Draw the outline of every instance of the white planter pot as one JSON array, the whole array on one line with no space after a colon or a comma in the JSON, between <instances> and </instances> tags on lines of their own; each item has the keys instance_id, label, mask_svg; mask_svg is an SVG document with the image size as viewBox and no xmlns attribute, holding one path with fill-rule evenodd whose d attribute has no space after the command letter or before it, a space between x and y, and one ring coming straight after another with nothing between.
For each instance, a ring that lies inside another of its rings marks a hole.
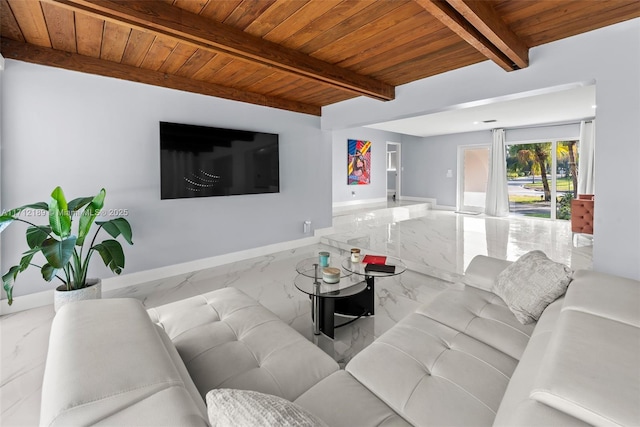
<instances>
[{"instance_id":1,"label":"white planter pot","mask_svg":"<svg viewBox=\"0 0 640 427\"><path fill-rule=\"evenodd\" d=\"M101 299L101 283L100 279L88 279L86 283L90 284L84 288L75 290L67 291L64 284L54 290L54 309L56 312L63 306L71 302L93 299Z\"/></svg>"}]
</instances>

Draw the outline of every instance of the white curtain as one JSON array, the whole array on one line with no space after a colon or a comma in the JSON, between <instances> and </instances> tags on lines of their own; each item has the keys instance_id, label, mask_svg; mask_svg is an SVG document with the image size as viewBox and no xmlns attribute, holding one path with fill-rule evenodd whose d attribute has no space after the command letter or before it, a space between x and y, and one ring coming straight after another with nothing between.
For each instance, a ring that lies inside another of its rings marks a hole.
<instances>
[{"instance_id":1,"label":"white curtain","mask_svg":"<svg viewBox=\"0 0 640 427\"><path fill-rule=\"evenodd\" d=\"M500 217L509 215L508 186L506 172L506 158L505 135L504 129L493 129L493 141L490 153L489 172L486 196L486 205L485 212L487 215Z\"/></svg>"},{"instance_id":2,"label":"white curtain","mask_svg":"<svg viewBox=\"0 0 640 427\"><path fill-rule=\"evenodd\" d=\"M594 181L595 151L595 120L589 122L581 121L580 130L579 155L578 166L578 194L595 194Z\"/></svg>"}]
</instances>

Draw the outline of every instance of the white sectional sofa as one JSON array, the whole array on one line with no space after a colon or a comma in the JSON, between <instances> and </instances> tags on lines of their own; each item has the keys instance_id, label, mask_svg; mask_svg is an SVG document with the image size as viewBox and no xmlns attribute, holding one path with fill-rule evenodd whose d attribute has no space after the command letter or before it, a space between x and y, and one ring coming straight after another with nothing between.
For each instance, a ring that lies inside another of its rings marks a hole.
<instances>
[{"instance_id":1,"label":"white sectional sofa","mask_svg":"<svg viewBox=\"0 0 640 427\"><path fill-rule=\"evenodd\" d=\"M52 326L42 393L40 425L57 426L90 425L209 426L204 399L207 390L219 387L249 389L280 396L291 401L323 378L340 368L335 361L261 305L235 288L226 288L147 311L138 300L131 299L94 300L71 304L58 311Z\"/></svg>"},{"instance_id":2,"label":"white sectional sofa","mask_svg":"<svg viewBox=\"0 0 640 427\"><path fill-rule=\"evenodd\" d=\"M397 425L396 414L409 424L421 426L472 425L529 426L640 425L640 282L588 271L577 271L566 295L549 305L536 324L524 325L519 323L501 299L489 291L499 273L511 263L486 257L475 257L464 276L467 286L461 285L445 291L432 301L404 319L352 359L344 372L335 373L313 387L295 401L334 426L363 425ZM354 390L334 396L331 391L343 388L349 383ZM390 414L388 419L368 417L368 414ZM392 411L384 413L379 407L382 403ZM378 398L379 402L372 401L369 392ZM332 411L337 405L345 410Z\"/></svg>"},{"instance_id":3,"label":"white sectional sofa","mask_svg":"<svg viewBox=\"0 0 640 427\"><path fill-rule=\"evenodd\" d=\"M536 324L521 325L502 300L490 291L497 276L510 262L476 256L465 274L465 284L455 285L398 323L350 361L345 370L263 307L239 291L228 288L150 310L148 314L135 300L105 300L72 304L60 310L53 323L43 389L41 421L42 425L208 425L204 397L210 389L228 388L254 390L287 398L332 426L549 425L640 425L640 282L587 271L577 271L566 295L549 305Z\"/></svg>"}]
</instances>

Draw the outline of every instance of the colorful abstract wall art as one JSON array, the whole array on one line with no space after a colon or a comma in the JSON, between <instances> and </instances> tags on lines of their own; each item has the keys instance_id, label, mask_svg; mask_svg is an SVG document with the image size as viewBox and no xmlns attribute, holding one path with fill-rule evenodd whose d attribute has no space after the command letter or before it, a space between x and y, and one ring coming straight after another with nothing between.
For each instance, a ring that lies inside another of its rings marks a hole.
<instances>
[{"instance_id":1,"label":"colorful abstract wall art","mask_svg":"<svg viewBox=\"0 0 640 427\"><path fill-rule=\"evenodd\" d=\"M348 185L365 185L370 184L371 158L371 141L354 140L350 139L348 141Z\"/></svg>"}]
</instances>

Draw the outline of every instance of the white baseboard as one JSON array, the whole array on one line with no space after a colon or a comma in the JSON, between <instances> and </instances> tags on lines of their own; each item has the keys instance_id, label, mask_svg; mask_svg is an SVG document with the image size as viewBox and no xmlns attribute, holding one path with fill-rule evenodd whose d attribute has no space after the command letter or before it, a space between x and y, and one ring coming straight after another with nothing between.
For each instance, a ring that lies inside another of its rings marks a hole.
<instances>
[{"instance_id":1,"label":"white baseboard","mask_svg":"<svg viewBox=\"0 0 640 427\"><path fill-rule=\"evenodd\" d=\"M365 205L383 203L387 202L387 198L376 198L374 199L367 199L353 200L341 202L333 202L332 206L334 210L339 210L342 208L348 208L361 205Z\"/></svg>"},{"instance_id":2,"label":"white baseboard","mask_svg":"<svg viewBox=\"0 0 640 427\"><path fill-rule=\"evenodd\" d=\"M408 196L401 196L400 195L399 200L408 201L413 201L420 202L429 203L433 206L436 206L437 202L438 201L434 198L427 198Z\"/></svg>"},{"instance_id":3,"label":"white baseboard","mask_svg":"<svg viewBox=\"0 0 640 427\"><path fill-rule=\"evenodd\" d=\"M431 204L432 209L437 210L456 211L456 206L441 205L437 204L437 199L433 198L427 198L408 196L401 196L399 200L409 201L413 201L429 203Z\"/></svg>"},{"instance_id":4,"label":"white baseboard","mask_svg":"<svg viewBox=\"0 0 640 427\"><path fill-rule=\"evenodd\" d=\"M368 199L358 200L339 202L334 202L332 206L334 211L342 211L347 210L351 208L356 207L363 205L370 205L388 202L386 198L376 198L374 199ZM428 203L435 207L436 206L442 206L442 210L448 210L452 209L455 210L455 207L445 206L441 205L437 205L437 200L434 198L428 198L408 196L401 196L397 196L397 200L422 202ZM388 194L392 194L395 192L390 189Z\"/></svg>"},{"instance_id":5,"label":"white baseboard","mask_svg":"<svg viewBox=\"0 0 640 427\"><path fill-rule=\"evenodd\" d=\"M45 291L14 297L13 303L10 307L5 299L0 300L0 315L12 314L18 312L48 305L53 305L54 295L53 288Z\"/></svg>"},{"instance_id":6,"label":"white baseboard","mask_svg":"<svg viewBox=\"0 0 640 427\"><path fill-rule=\"evenodd\" d=\"M454 206L440 205L436 205L432 207L434 208L432 209L436 210L455 211L456 211L456 207Z\"/></svg>"},{"instance_id":7,"label":"white baseboard","mask_svg":"<svg viewBox=\"0 0 640 427\"><path fill-rule=\"evenodd\" d=\"M277 243L260 247L187 262L138 272L102 279L102 293L109 291L137 285L148 282L167 278L196 271L279 252L319 243L321 236L333 234L333 227L314 230L314 236L290 241ZM6 303L6 299L0 300L0 316L52 304L53 300L53 289L49 290L15 297L11 307Z\"/></svg>"}]
</instances>

